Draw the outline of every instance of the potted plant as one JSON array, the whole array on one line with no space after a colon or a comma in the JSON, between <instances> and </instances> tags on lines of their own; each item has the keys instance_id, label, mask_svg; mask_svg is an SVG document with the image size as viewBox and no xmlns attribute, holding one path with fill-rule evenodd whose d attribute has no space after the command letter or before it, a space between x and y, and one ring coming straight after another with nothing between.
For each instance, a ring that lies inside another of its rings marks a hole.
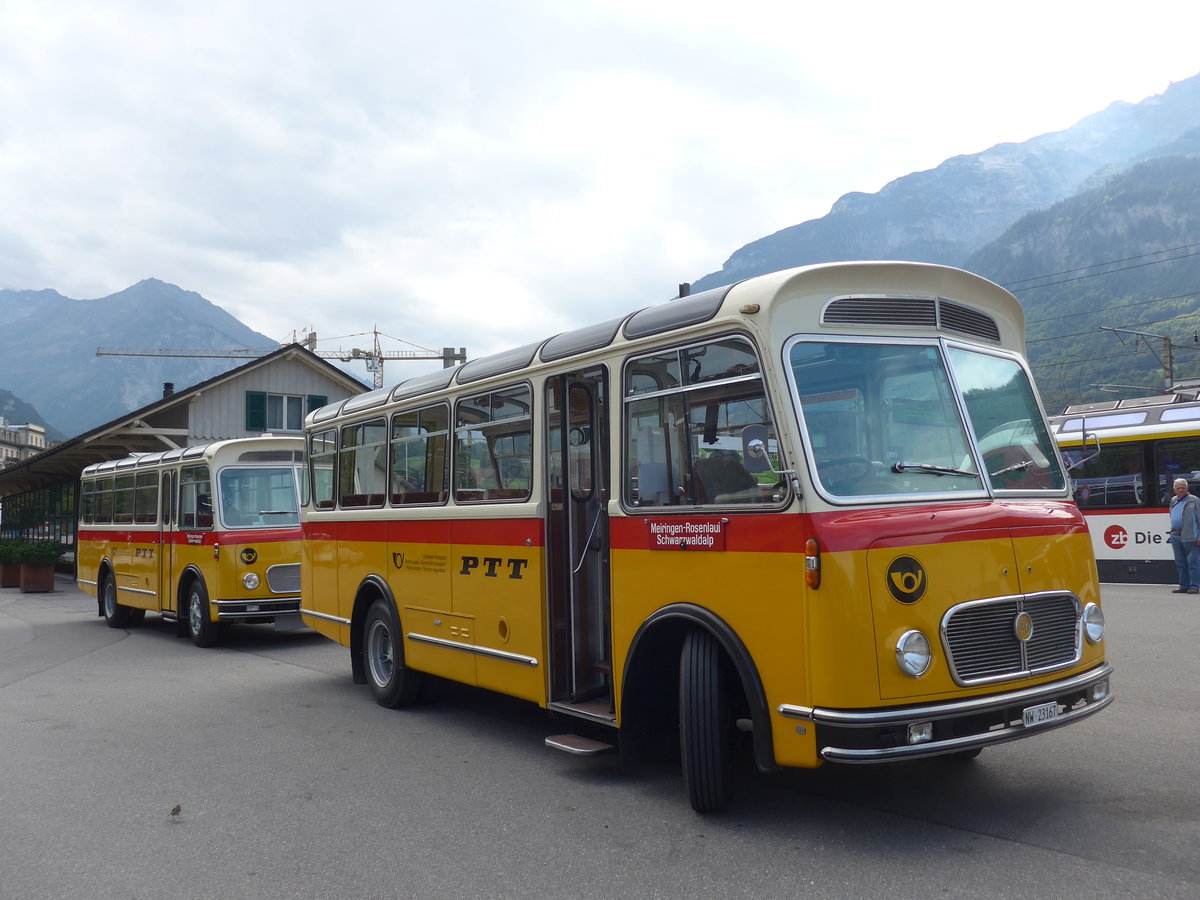
<instances>
[{"instance_id":1,"label":"potted plant","mask_svg":"<svg viewBox=\"0 0 1200 900\"><path fill-rule=\"evenodd\" d=\"M20 564L16 554L16 547L22 542L12 538L0 538L0 587L15 587L19 585L19 574Z\"/></svg>"},{"instance_id":2,"label":"potted plant","mask_svg":"<svg viewBox=\"0 0 1200 900\"><path fill-rule=\"evenodd\" d=\"M24 541L17 546L16 555L20 565L20 588L22 592L53 592L55 565L66 550L63 544L52 540Z\"/></svg>"}]
</instances>

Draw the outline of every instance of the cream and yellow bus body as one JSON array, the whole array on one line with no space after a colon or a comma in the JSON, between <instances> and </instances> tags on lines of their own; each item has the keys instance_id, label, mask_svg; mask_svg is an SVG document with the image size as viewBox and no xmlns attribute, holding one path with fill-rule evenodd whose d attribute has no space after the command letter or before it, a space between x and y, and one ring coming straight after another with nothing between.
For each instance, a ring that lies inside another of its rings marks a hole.
<instances>
[{"instance_id":1,"label":"cream and yellow bus body","mask_svg":"<svg viewBox=\"0 0 1200 900\"><path fill-rule=\"evenodd\" d=\"M233 440L93 464L81 474L81 513L78 531L78 584L97 601L98 614L113 628L139 623L147 611L159 613L200 646L211 646L219 640L221 624L233 622L267 622L282 628L299 626L300 582L299 474L303 451L302 438L266 437ZM237 498L255 507L243 512L235 506Z\"/></svg>"},{"instance_id":2,"label":"cream and yellow bus body","mask_svg":"<svg viewBox=\"0 0 1200 900\"><path fill-rule=\"evenodd\" d=\"M1086 526L1073 502L1023 360L1023 317L1016 299L992 283L956 269L912 263L846 263L789 270L683 299L316 411L308 417L310 482L354 481L353 490L328 488L303 508L305 622L350 649L355 680L367 682L386 706L410 702L423 672L529 699L578 724L578 734L547 739L558 748L585 754L611 743L634 755L679 739L689 797L698 810L718 809L728 801L726 740L747 731L760 769L961 754L1082 719L1110 703L1097 576ZM437 492L392 493L386 482L407 437L387 450L380 431L418 407L447 419L444 481ZM463 487L478 437L523 417L504 439L530 442L528 481L475 496ZM896 421L911 445L883 446L871 432ZM896 367L894 396L882 397L884 379L857 357ZM832 480L838 465L858 471L849 488ZM1011 407L1022 412L1013 423L992 421ZM715 474L733 467L742 481Z\"/></svg>"}]
</instances>

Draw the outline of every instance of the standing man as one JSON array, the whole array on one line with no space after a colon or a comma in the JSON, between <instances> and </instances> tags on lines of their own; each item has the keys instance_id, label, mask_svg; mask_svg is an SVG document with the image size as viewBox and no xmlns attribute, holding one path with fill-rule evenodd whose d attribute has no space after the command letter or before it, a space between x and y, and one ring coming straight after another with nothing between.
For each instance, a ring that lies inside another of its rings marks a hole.
<instances>
[{"instance_id":1,"label":"standing man","mask_svg":"<svg viewBox=\"0 0 1200 900\"><path fill-rule=\"evenodd\" d=\"M1173 484L1174 495L1170 502L1170 520L1171 524L1170 541L1173 547L1179 578L1179 586L1173 593L1200 594L1200 547L1196 546L1200 538L1200 498L1190 494L1187 479L1177 477Z\"/></svg>"}]
</instances>

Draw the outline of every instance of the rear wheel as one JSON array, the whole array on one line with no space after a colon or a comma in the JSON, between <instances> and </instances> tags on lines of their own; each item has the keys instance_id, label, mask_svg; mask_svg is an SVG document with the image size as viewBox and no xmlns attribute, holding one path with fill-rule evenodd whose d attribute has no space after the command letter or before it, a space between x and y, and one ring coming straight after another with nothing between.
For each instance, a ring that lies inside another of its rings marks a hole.
<instances>
[{"instance_id":1,"label":"rear wheel","mask_svg":"<svg viewBox=\"0 0 1200 900\"><path fill-rule=\"evenodd\" d=\"M102 582L101 592L103 613L106 624L111 628L123 628L137 623L133 621L134 610L118 603L116 599L115 578L111 575L107 575Z\"/></svg>"},{"instance_id":2,"label":"rear wheel","mask_svg":"<svg viewBox=\"0 0 1200 900\"><path fill-rule=\"evenodd\" d=\"M364 624L363 641L364 666L371 691L377 703L388 708L395 708L411 705L419 695L424 676L404 666L402 642L391 604L380 598L370 605Z\"/></svg>"},{"instance_id":3,"label":"rear wheel","mask_svg":"<svg viewBox=\"0 0 1200 900\"><path fill-rule=\"evenodd\" d=\"M194 578L187 589L186 609L189 635L194 644L199 647L213 647L220 641L220 624L211 620L210 606L206 588L202 579Z\"/></svg>"},{"instance_id":4,"label":"rear wheel","mask_svg":"<svg viewBox=\"0 0 1200 900\"><path fill-rule=\"evenodd\" d=\"M734 745L736 729L730 697L730 680L724 655L710 632L695 630L687 635L683 645L680 667L680 743L685 791L694 810L703 813L716 812L725 809L732 798Z\"/></svg>"}]
</instances>

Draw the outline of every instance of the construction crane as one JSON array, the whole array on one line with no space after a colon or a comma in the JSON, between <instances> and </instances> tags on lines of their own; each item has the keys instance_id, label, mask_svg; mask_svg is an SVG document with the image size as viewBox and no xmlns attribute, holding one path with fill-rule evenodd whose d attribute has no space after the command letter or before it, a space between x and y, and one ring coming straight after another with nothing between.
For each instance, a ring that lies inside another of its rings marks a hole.
<instances>
[{"instance_id":1,"label":"construction crane","mask_svg":"<svg viewBox=\"0 0 1200 900\"><path fill-rule=\"evenodd\" d=\"M308 331L303 341L293 341L320 358L348 362L359 360L365 361L367 371L372 374L374 388L381 388L384 384L384 360L441 360L445 369L466 361L466 348L444 347L440 354L428 349L383 351L380 345L380 333L377 329L372 332L374 346L369 350L355 348L348 350L316 351L317 336L315 332ZM256 359L274 352L278 348L260 349L158 349L97 347L96 356L133 356L158 357Z\"/></svg>"}]
</instances>

